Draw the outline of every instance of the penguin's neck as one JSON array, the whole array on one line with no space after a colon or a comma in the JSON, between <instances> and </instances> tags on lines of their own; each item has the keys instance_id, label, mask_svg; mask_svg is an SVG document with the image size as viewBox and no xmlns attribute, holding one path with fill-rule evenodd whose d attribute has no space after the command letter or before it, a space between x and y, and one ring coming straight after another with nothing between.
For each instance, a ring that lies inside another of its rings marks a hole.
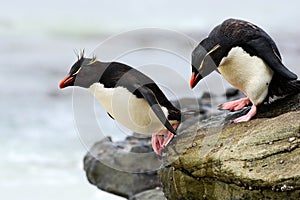
<instances>
[{"instance_id":1,"label":"penguin's neck","mask_svg":"<svg viewBox=\"0 0 300 200\"><path fill-rule=\"evenodd\" d=\"M254 104L260 103L264 100L268 93L268 87L271 81L273 74L273 72L264 61L260 58L256 56L251 56L245 51L240 47L233 47L229 52L227 56L222 59L218 68L219 71L226 80L232 85L240 90L246 95L247 95Z\"/></svg>"}]
</instances>

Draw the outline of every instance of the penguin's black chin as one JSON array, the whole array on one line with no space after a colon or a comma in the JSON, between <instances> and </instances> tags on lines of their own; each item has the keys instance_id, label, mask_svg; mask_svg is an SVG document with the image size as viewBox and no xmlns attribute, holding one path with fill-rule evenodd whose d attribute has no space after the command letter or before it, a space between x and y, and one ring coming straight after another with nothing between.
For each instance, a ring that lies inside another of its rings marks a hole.
<instances>
[{"instance_id":1,"label":"penguin's black chin","mask_svg":"<svg viewBox=\"0 0 300 200\"><path fill-rule=\"evenodd\" d=\"M190 87L193 88L197 85L197 84L202 78L202 76L198 73L192 73L192 75L190 81Z\"/></svg>"},{"instance_id":2,"label":"penguin's black chin","mask_svg":"<svg viewBox=\"0 0 300 200\"><path fill-rule=\"evenodd\" d=\"M60 81L59 86L60 89L70 86L73 86L74 85L75 77L69 75L68 74L65 78Z\"/></svg>"}]
</instances>

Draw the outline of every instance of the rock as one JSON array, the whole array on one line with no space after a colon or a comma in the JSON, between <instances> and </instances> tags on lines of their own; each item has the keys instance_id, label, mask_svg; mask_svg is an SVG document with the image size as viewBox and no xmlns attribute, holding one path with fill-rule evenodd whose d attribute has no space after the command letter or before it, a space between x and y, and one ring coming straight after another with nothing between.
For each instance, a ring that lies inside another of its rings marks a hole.
<instances>
[{"instance_id":1,"label":"rock","mask_svg":"<svg viewBox=\"0 0 300 200\"><path fill-rule=\"evenodd\" d=\"M300 175L299 161L300 127L299 123L300 117L300 94L274 101L271 105L260 105L256 118L247 123L229 124L231 120L245 113L248 109L234 113L220 113L211 109L211 98L218 104L218 97L213 96L209 97L207 95L191 105L195 100L185 99L179 102L185 112L183 122L178 131L180 133L167 148L164 153L163 162L153 153L150 142L150 138L142 138L137 135L132 136L121 142L112 142L110 138L106 138L96 144L84 158L84 167L89 181L100 189L134 200L159 199L165 199L161 189L157 189L162 184L165 195L170 199L281 199L299 199ZM231 100L238 97L227 95ZM159 176L159 181L156 172L160 167Z\"/></svg>"},{"instance_id":2,"label":"rock","mask_svg":"<svg viewBox=\"0 0 300 200\"><path fill-rule=\"evenodd\" d=\"M203 105L203 98L198 99L192 98L183 98L176 101L171 101L172 104L176 107L182 111L180 112L189 113L193 115L199 115L199 113L202 115L206 114L211 107L211 106L210 102L205 105Z\"/></svg>"},{"instance_id":3,"label":"rock","mask_svg":"<svg viewBox=\"0 0 300 200\"><path fill-rule=\"evenodd\" d=\"M151 138L142 138L141 135L135 134L133 136L127 137L125 141L119 142L112 142L110 138L106 138L94 145L84 158L84 167L88 179L91 184L96 185L99 189L124 197L134 199L152 199L165 199L161 190L156 190L160 185L157 175L157 170L161 167L162 163L159 157L155 155L152 149L150 141ZM181 125L180 130L188 129L190 125L189 122L193 124L193 119L203 120L212 114L211 111L210 99L197 99L186 98L173 102L184 111L183 118L187 121ZM202 105L204 101L206 105Z\"/></svg>"},{"instance_id":4,"label":"rock","mask_svg":"<svg viewBox=\"0 0 300 200\"><path fill-rule=\"evenodd\" d=\"M275 117L281 114L288 112L295 111L300 109L300 94L296 94L298 95L292 95L282 99L279 99L275 101L270 104L265 104L258 107L258 112L255 118L268 118ZM240 116L245 114L250 109L250 105L248 108L248 109L243 110L242 112L238 112L226 118L229 120L233 118L236 118Z\"/></svg>"},{"instance_id":5,"label":"rock","mask_svg":"<svg viewBox=\"0 0 300 200\"><path fill-rule=\"evenodd\" d=\"M205 121L199 121L199 118L190 119L190 126L183 130L164 151L163 161L164 165L159 171L159 177L162 184L165 195L168 199L300 199L300 98L300 94L298 94L278 100L269 105L264 105L260 107L256 118L248 122L235 124L229 124L228 120L224 120L224 115L213 116L209 119ZM235 118L242 113L236 113L226 118L229 119Z\"/></svg>"},{"instance_id":6,"label":"rock","mask_svg":"<svg viewBox=\"0 0 300 200\"><path fill-rule=\"evenodd\" d=\"M156 188L154 189L145 191L135 195L134 196L129 199L131 200L166 200L166 199L163 192L161 188Z\"/></svg>"},{"instance_id":7,"label":"rock","mask_svg":"<svg viewBox=\"0 0 300 200\"><path fill-rule=\"evenodd\" d=\"M146 190L153 189L161 185L157 176L157 169L161 166L161 162L157 156L153 152L148 138L143 139L136 137L128 137L125 141L113 143L110 138L106 138L94 145L90 151L84 158L84 167L88 179L90 183L96 185L99 189L127 198L129 198L136 194L140 193Z\"/></svg>"},{"instance_id":8,"label":"rock","mask_svg":"<svg viewBox=\"0 0 300 200\"><path fill-rule=\"evenodd\" d=\"M232 97L237 97L235 96L239 95L240 91L238 89L234 88L228 88L223 96L226 96L227 98Z\"/></svg>"},{"instance_id":9,"label":"rock","mask_svg":"<svg viewBox=\"0 0 300 200\"><path fill-rule=\"evenodd\" d=\"M217 97L215 95L209 92L204 92L201 97L201 99L209 99L210 100L212 98Z\"/></svg>"}]
</instances>

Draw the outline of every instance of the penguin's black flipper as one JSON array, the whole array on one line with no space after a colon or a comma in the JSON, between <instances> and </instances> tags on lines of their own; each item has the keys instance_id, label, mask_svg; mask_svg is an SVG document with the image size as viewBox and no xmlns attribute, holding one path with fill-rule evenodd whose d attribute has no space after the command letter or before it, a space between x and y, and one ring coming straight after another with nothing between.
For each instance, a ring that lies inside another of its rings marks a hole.
<instances>
[{"instance_id":1,"label":"penguin's black flipper","mask_svg":"<svg viewBox=\"0 0 300 200\"><path fill-rule=\"evenodd\" d=\"M114 118L111 114L107 112L107 113L110 118L114 120Z\"/></svg>"},{"instance_id":2,"label":"penguin's black flipper","mask_svg":"<svg viewBox=\"0 0 300 200\"><path fill-rule=\"evenodd\" d=\"M158 118L167 129L175 135L176 135L176 132L165 116L165 115L159 104L157 99L153 91L148 88L144 86L139 86L141 87L136 87L139 92L141 93L144 98L149 104L151 108Z\"/></svg>"},{"instance_id":3,"label":"penguin's black flipper","mask_svg":"<svg viewBox=\"0 0 300 200\"><path fill-rule=\"evenodd\" d=\"M267 63L267 64L274 72L288 80L295 80L297 79L297 75L287 69L283 64L281 60L281 58L277 48L275 44L272 40L271 38L261 36L255 39L246 42L247 46L251 48L252 50L256 52L256 55L262 59Z\"/></svg>"}]
</instances>

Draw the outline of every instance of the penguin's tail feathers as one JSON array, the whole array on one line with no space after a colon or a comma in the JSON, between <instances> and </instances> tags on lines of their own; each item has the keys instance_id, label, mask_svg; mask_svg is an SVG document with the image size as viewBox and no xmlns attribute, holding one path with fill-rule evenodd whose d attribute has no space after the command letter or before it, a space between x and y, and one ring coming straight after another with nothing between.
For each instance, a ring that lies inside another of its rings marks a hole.
<instances>
[{"instance_id":1,"label":"penguin's tail feathers","mask_svg":"<svg viewBox=\"0 0 300 200\"><path fill-rule=\"evenodd\" d=\"M271 83L269 90L269 95L270 97L275 96L285 96L289 95L296 94L300 93L300 80L278 80L280 81L276 80L278 81Z\"/></svg>"},{"instance_id":2,"label":"penguin's tail feathers","mask_svg":"<svg viewBox=\"0 0 300 200\"><path fill-rule=\"evenodd\" d=\"M300 93L300 80L292 80L286 83L286 88L285 86L284 91L286 94L287 95Z\"/></svg>"}]
</instances>

